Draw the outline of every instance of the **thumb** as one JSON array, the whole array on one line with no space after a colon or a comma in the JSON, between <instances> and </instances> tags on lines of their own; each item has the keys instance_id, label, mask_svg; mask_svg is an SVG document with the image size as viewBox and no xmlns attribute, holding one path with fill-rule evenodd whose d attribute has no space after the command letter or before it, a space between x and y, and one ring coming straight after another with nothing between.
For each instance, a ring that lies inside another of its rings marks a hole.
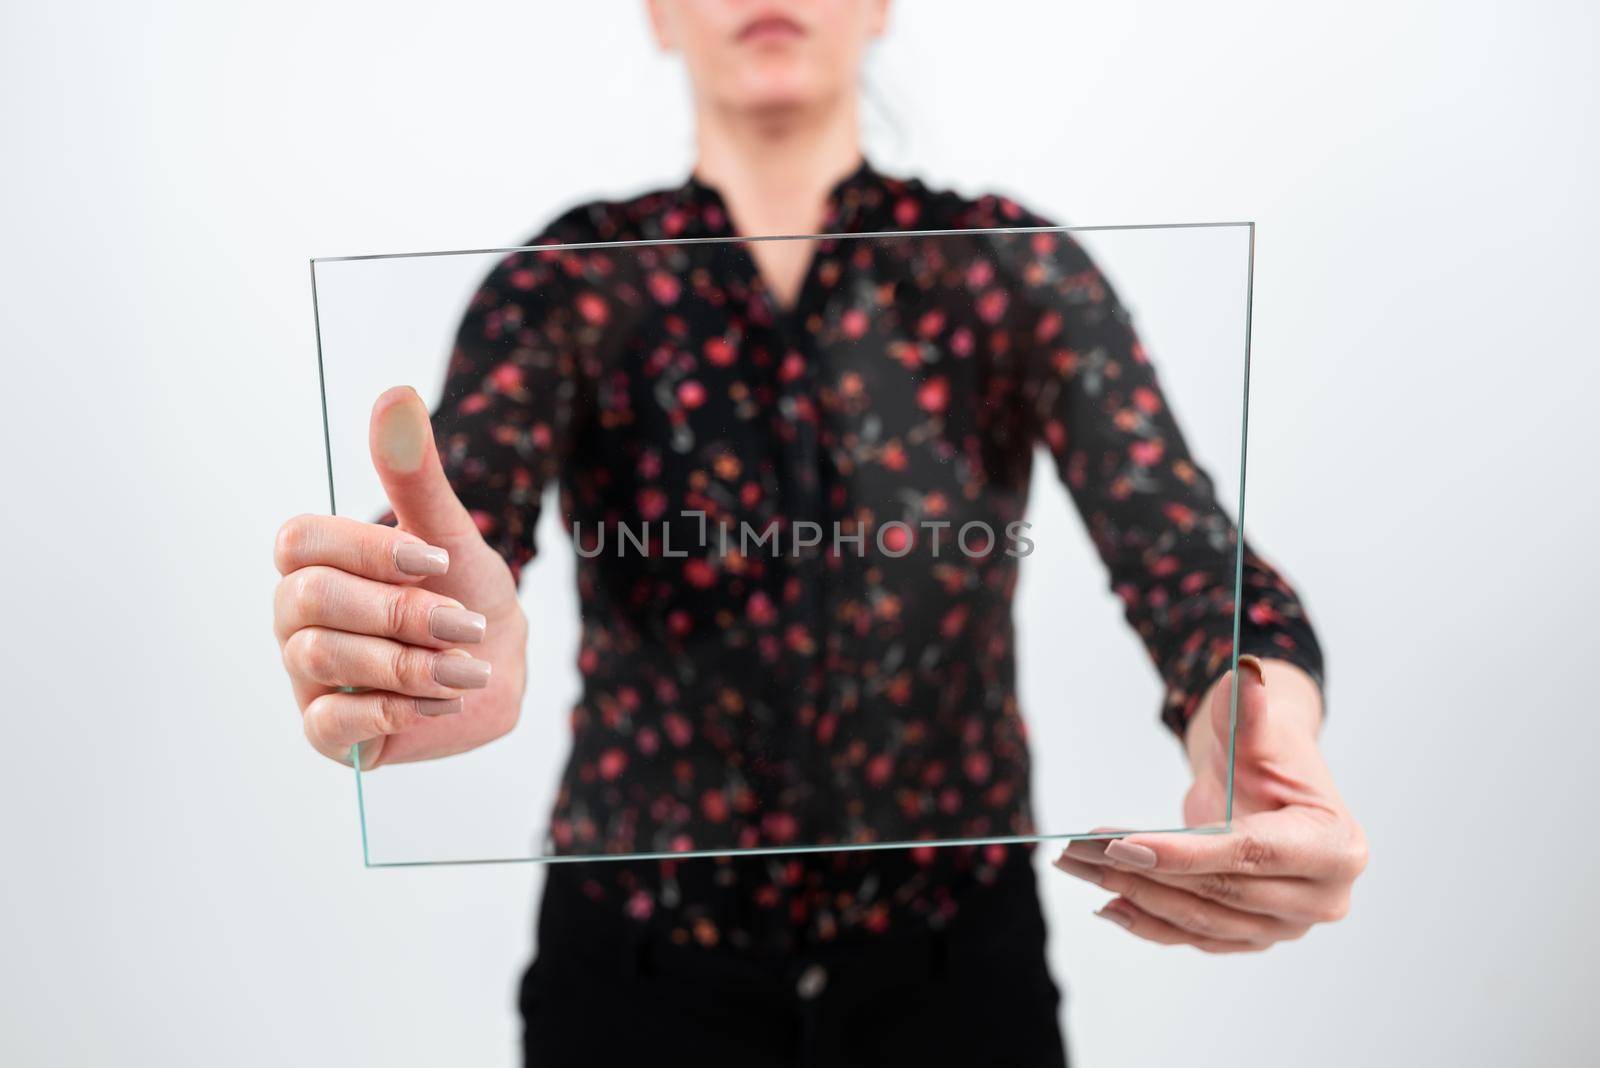
<instances>
[{"instance_id":1,"label":"thumb","mask_svg":"<svg viewBox=\"0 0 1600 1068\"><path fill-rule=\"evenodd\" d=\"M476 532L475 524L446 479L435 443L429 413L420 396L409 386L398 386L385 391L374 404L368 439L373 462L400 527L434 544L443 544Z\"/></svg>"},{"instance_id":2,"label":"thumb","mask_svg":"<svg viewBox=\"0 0 1600 1068\"><path fill-rule=\"evenodd\" d=\"M1212 728L1224 753L1228 751L1230 739L1230 724L1233 714L1233 688L1239 687L1237 714L1232 740L1238 751L1246 751L1259 740L1267 718L1267 695L1263 665L1257 657L1247 654L1238 658L1239 669L1229 674L1224 683L1215 690L1209 711Z\"/></svg>"}]
</instances>

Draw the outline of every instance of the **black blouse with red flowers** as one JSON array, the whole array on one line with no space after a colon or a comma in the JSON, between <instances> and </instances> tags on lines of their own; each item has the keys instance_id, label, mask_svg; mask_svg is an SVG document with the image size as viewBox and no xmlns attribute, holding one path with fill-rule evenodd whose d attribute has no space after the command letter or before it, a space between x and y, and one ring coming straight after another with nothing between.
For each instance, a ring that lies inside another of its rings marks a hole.
<instances>
[{"instance_id":1,"label":"black blouse with red flowers","mask_svg":"<svg viewBox=\"0 0 1600 1068\"><path fill-rule=\"evenodd\" d=\"M1111 584L1166 684L1163 720L1179 732L1232 653L1236 532L1186 448L1125 310L1083 250L1064 233L915 234L1048 224L1001 197L970 199L881 175L865 164L831 191L822 233L912 232L893 238L819 240L795 307L777 305L745 244L682 241L736 236L718 193L698 180L624 202L595 203L566 213L531 245L667 240L633 248L552 248L508 254L474 297L460 329L435 427L448 476L487 539L517 572L532 557L543 488L558 482L567 528L577 537L583 691L572 713L573 745L551 821L549 849L568 855L873 843L1031 834L1028 750L1014 683L1012 603L1023 520L1035 445L1048 449L1109 571ZM946 921L1007 855L996 847L581 865L587 894L700 941L757 945ZM1247 547L1242 651L1291 660L1321 679L1319 646L1291 587Z\"/></svg>"}]
</instances>

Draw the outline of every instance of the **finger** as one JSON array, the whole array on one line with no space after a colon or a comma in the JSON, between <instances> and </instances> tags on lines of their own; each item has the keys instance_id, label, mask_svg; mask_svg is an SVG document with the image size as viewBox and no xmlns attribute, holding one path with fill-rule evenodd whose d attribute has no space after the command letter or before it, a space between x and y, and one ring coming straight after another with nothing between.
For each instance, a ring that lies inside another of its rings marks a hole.
<instances>
[{"instance_id":1,"label":"finger","mask_svg":"<svg viewBox=\"0 0 1600 1068\"><path fill-rule=\"evenodd\" d=\"M309 566L327 566L381 582L414 583L417 579L447 573L449 566L449 554L445 549L429 544L418 536L386 526L360 522L347 517L308 515L294 516L279 529L274 548L275 563L280 574L287 575Z\"/></svg>"},{"instance_id":2,"label":"finger","mask_svg":"<svg viewBox=\"0 0 1600 1068\"><path fill-rule=\"evenodd\" d=\"M1300 808L1287 808L1249 815L1236 821L1226 832L1138 834L1108 842L1104 850L1107 861L1141 872L1157 871L1172 874L1200 874L1226 872L1248 875L1285 876L1312 879L1336 879L1353 877L1352 867L1360 863L1353 845L1345 842L1340 825L1311 818Z\"/></svg>"},{"instance_id":3,"label":"finger","mask_svg":"<svg viewBox=\"0 0 1600 1068\"><path fill-rule=\"evenodd\" d=\"M295 631L284 644L283 657L292 674L327 687L356 687L395 692L417 697L444 698L457 696L463 691L488 686L491 665L458 649L436 651L381 638L312 626Z\"/></svg>"},{"instance_id":4,"label":"finger","mask_svg":"<svg viewBox=\"0 0 1600 1068\"><path fill-rule=\"evenodd\" d=\"M1209 706L1206 711L1211 729L1220 745L1218 752L1227 753L1236 728L1241 739L1248 732L1257 732L1265 721L1267 696L1264 665L1258 657L1246 653L1238 658L1238 672L1230 671L1212 691ZM1232 691L1236 684L1240 684L1238 718L1234 720Z\"/></svg>"},{"instance_id":5,"label":"finger","mask_svg":"<svg viewBox=\"0 0 1600 1068\"><path fill-rule=\"evenodd\" d=\"M1114 833L1117 837L1076 839L1069 842L1063 852L1072 859L1093 864L1109 865L1116 862L1106 852L1111 843L1136 832L1126 830L1108 831L1104 829L1097 829L1094 833Z\"/></svg>"},{"instance_id":6,"label":"finger","mask_svg":"<svg viewBox=\"0 0 1600 1068\"><path fill-rule=\"evenodd\" d=\"M486 618L450 598L417 587L378 582L326 566L316 565L296 570L279 582L275 598L275 620L280 640L305 627L314 626L393 639L404 644L434 647L481 642L486 630Z\"/></svg>"},{"instance_id":7,"label":"finger","mask_svg":"<svg viewBox=\"0 0 1600 1068\"><path fill-rule=\"evenodd\" d=\"M358 693L336 692L324 694L311 702L305 710L303 725L307 739L317 751L339 762L349 764L351 747L361 743L363 768L371 768L380 749L374 741L407 730L426 719L459 713L465 704L463 698L420 698L389 692L369 691Z\"/></svg>"},{"instance_id":8,"label":"finger","mask_svg":"<svg viewBox=\"0 0 1600 1068\"><path fill-rule=\"evenodd\" d=\"M434 544L446 545L478 534L477 527L445 477L437 450L428 410L416 392L409 387L394 387L380 396L374 406L369 431L369 442L372 460L400 526Z\"/></svg>"},{"instance_id":9,"label":"finger","mask_svg":"<svg viewBox=\"0 0 1600 1068\"><path fill-rule=\"evenodd\" d=\"M1119 895L1147 913L1191 934L1216 940L1255 942L1265 944L1300 937L1306 928L1272 916L1239 910L1162 883L1114 868L1089 864L1062 857L1055 863L1059 869Z\"/></svg>"},{"instance_id":10,"label":"finger","mask_svg":"<svg viewBox=\"0 0 1600 1068\"><path fill-rule=\"evenodd\" d=\"M1233 953L1256 952L1266 947L1246 942L1236 942L1205 938L1182 930L1156 917L1150 915L1131 902L1119 897L1109 902L1095 914L1118 924L1136 936L1159 944L1178 945L1190 945L1209 953Z\"/></svg>"},{"instance_id":11,"label":"finger","mask_svg":"<svg viewBox=\"0 0 1600 1068\"><path fill-rule=\"evenodd\" d=\"M1276 917L1297 924L1328 922L1341 918L1348 909L1348 890L1334 883L1289 877L1247 876L1231 873L1175 874L1148 870L1143 877L1241 911ZM1096 853L1084 847L1105 843L1073 843L1063 854L1064 860L1091 868L1105 867L1112 863L1104 857L1103 849ZM1065 871L1078 876L1079 871L1057 864ZM1081 875L1087 881L1096 882L1090 875Z\"/></svg>"}]
</instances>

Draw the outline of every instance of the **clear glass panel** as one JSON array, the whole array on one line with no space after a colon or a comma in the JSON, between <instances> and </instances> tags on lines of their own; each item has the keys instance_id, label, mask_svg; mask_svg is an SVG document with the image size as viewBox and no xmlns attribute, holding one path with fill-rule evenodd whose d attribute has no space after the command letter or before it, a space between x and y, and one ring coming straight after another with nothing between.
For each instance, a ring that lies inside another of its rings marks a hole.
<instances>
[{"instance_id":1,"label":"clear glass panel","mask_svg":"<svg viewBox=\"0 0 1600 1068\"><path fill-rule=\"evenodd\" d=\"M463 711L413 724L358 781L366 862L376 865L823 849L1048 838L1177 827L1189 774L1171 726L1236 657L1241 550L1230 518L1241 515L1253 226L1244 223L635 243L313 260L332 510L373 522L390 509L368 447L373 401L395 384L414 385L428 406L446 473L492 548L521 569L520 604L529 624L526 691L517 708L510 685L467 693ZM807 280L789 308L771 296L757 266L771 242L809 241ZM422 583L468 603L488 572L458 548L449 575ZM516 668L502 652L495 679L512 680Z\"/></svg>"}]
</instances>

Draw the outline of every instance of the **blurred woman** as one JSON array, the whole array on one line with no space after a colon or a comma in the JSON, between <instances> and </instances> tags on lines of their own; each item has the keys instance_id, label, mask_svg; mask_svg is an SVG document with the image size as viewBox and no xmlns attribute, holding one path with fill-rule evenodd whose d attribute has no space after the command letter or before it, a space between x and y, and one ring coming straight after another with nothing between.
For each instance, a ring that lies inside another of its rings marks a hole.
<instances>
[{"instance_id":1,"label":"blurred woman","mask_svg":"<svg viewBox=\"0 0 1600 1068\"><path fill-rule=\"evenodd\" d=\"M915 236L1046 223L1004 197L963 197L879 173L861 156L857 83L867 45L885 29L887 0L656 0L648 8L660 46L683 56L693 92L698 161L683 186L570 210L529 244L559 246L507 256L470 303L435 413L406 388L385 393L373 411L372 456L394 509L393 525L299 516L279 533L277 628L310 741L324 755L370 767L468 750L511 729L522 703L528 626L515 596L547 484L560 482L564 515L579 541L583 692L573 713L574 742L551 823L551 850L581 855L1002 838L1032 834L1027 747L1015 693L1011 604L1018 560L1006 551L912 551L975 522L1000 532L1023 516L1035 443L1047 447L1167 688L1162 719L1186 742L1195 778L1184 807L1191 825L1222 818L1231 687L1240 686L1234 833L1202 836L1140 834L1067 848L1056 866L1114 894L1100 914L1142 938L1221 952L1258 950L1342 914L1365 847L1319 756L1321 653L1294 590L1246 548L1240 678L1231 677L1237 534L1187 450L1123 308L1084 252L1061 234ZM553 864L541 908L538 955L522 987L529 1064L1064 1064L1065 1056L1028 847L968 845L789 855L745 851L708 859ZM790 538L803 528L859 535L864 551L703 552L706 521ZM657 520L686 555L582 552L608 521ZM884 232L906 237L572 248L596 242Z\"/></svg>"}]
</instances>

